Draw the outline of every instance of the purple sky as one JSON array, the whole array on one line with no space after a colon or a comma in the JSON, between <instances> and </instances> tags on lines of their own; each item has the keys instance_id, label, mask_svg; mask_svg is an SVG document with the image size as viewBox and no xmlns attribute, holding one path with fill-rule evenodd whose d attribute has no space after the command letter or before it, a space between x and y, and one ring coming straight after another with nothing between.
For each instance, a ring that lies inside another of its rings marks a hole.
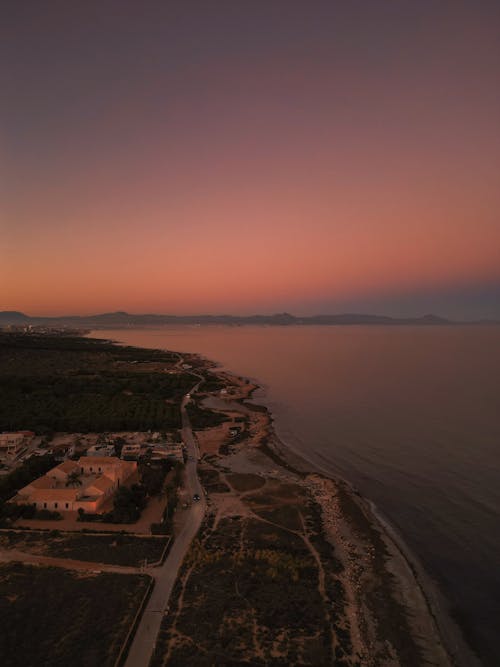
<instances>
[{"instance_id":1,"label":"purple sky","mask_svg":"<svg viewBox=\"0 0 500 667\"><path fill-rule=\"evenodd\" d=\"M500 6L498 2L425 1L323 2L264 1L192 2L5 2L0 9L0 220L2 236L0 255L1 309L19 309L33 314L84 313L121 309L137 312L269 312L286 310L300 314L356 310L407 315L435 312L454 317L500 317Z\"/></svg>"}]
</instances>

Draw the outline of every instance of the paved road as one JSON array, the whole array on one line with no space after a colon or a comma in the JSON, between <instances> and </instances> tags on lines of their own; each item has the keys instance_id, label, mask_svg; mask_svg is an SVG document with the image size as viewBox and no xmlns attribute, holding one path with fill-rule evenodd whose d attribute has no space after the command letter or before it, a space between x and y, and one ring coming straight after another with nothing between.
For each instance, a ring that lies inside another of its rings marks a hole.
<instances>
[{"instance_id":1,"label":"paved road","mask_svg":"<svg viewBox=\"0 0 500 667\"><path fill-rule=\"evenodd\" d=\"M141 620L133 641L124 667L147 667L153 654L162 619L167 609L170 596L180 567L191 543L200 528L206 509L206 500L198 478L196 469L199 453L186 410L186 406L190 399L185 396L181 404L182 428L182 436L187 448L188 458L186 465L185 483L187 491L191 498L194 494L198 493L202 499L198 502L193 502L190 508L184 512L184 523L177 537L163 566L147 570L156 579L153 591ZM197 385L192 391L197 389Z\"/></svg>"}]
</instances>

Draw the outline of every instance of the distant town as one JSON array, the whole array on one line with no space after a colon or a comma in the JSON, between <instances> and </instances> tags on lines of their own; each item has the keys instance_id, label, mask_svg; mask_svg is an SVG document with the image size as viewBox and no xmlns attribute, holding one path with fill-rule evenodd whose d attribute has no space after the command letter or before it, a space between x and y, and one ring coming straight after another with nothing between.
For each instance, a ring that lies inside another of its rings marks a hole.
<instances>
[{"instance_id":1,"label":"distant town","mask_svg":"<svg viewBox=\"0 0 500 667\"><path fill-rule=\"evenodd\" d=\"M226 325L230 326L261 325L289 326L294 325L306 326L311 325L384 325L388 326L407 325L427 326L463 324L499 324L500 320L494 319L462 320L454 320L431 314L415 317L391 317L383 315L356 313L324 314L309 316L296 316L287 312L268 315L250 315L246 316L224 315L192 315L186 316L155 314L133 314L121 311L92 315L78 316L36 317L15 311L2 311L0 315L0 327L6 327L11 330L27 332L34 329L40 332L45 332L57 330L64 335L70 330L82 332L89 329L103 329L129 327L149 327L180 324L193 325Z\"/></svg>"}]
</instances>

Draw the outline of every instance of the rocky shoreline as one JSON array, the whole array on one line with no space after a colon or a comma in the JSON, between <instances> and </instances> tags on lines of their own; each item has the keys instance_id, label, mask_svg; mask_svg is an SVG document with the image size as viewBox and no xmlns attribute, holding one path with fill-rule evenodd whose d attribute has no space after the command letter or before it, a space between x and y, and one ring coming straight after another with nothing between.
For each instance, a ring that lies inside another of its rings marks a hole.
<instances>
[{"instance_id":1,"label":"rocky shoreline","mask_svg":"<svg viewBox=\"0 0 500 667\"><path fill-rule=\"evenodd\" d=\"M196 431L200 447L200 476L209 495L209 520L238 519L243 523L249 508L244 506L248 496L227 482L227 474L257 476L273 484L277 482L305 491L321 514L321 538L330 544L340 565L336 576L345 602L341 611L336 607L335 614L343 616L339 631L348 633L350 650L344 651L342 664L359 665L453 665L457 667L474 667L480 664L465 643L458 628L446 612L446 604L402 540L371 503L359 495L347 481L327 474L289 448L276 434L271 413L267 407L258 403L255 395L261 388L255 380L235 376L199 354L179 354L179 365L212 379L193 397L197 405L224 416L223 425ZM231 426L244 424L236 436L228 431Z\"/></svg>"},{"instance_id":2,"label":"rocky shoreline","mask_svg":"<svg viewBox=\"0 0 500 667\"><path fill-rule=\"evenodd\" d=\"M203 405L226 414L240 413L250 420L249 437L232 446L218 463L237 473L249 473L300 485L321 509L323 536L333 547L342 567L340 577L346 598L345 613L353 649L352 653L361 665L449 665L466 666L479 664L466 647L457 628L441 609L437 608L436 592L423 585L418 567L397 537L377 514L375 509L343 480L329 477L288 449L275 433L272 416L267 408L252 402L252 396L259 387L249 379L233 376L204 359L202 364L226 386L215 399L212 393L204 397ZM206 434L198 433L202 460L208 439Z\"/></svg>"}]
</instances>

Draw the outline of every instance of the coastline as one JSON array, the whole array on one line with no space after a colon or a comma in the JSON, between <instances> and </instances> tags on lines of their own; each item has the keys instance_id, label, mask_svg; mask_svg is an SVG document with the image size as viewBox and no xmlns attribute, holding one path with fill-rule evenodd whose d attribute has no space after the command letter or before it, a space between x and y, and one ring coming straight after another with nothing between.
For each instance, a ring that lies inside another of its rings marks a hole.
<instances>
[{"instance_id":1,"label":"coastline","mask_svg":"<svg viewBox=\"0 0 500 667\"><path fill-rule=\"evenodd\" d=\"M466 643L458 626L451 617L446 607L446 600L397 531L380 512L373 502L361 495L349 481L336 474L324 470L291 447L276 433L273 416L268 406L256 402L255 393L263 390L256 378L239 378L252 386L246 397L237 401L248 408L266 412L268 423L263 445L265 454L285 470L302 476L308 488L322 507L324 522L333 496L340 491L346 494L350 503L354 503L360 510L372 529L380 535L385 549L384 566L387 572L394 580L394 602L401 605L410 622L412 638L423 653L423 663L439 665L453 665L457 667L480 667L481 663ZM224 380L238 378L234 374L200 355L196 355L215 375ZM348 519L337 515L336 520L345 523ZM352 554L344 553L344 559L348 562ZM326 537L330 537L327 526L324 526ZM372 614L376 617L376 610L372 610ZM331 487L325 492L325 485ZM218 411L212 404L211 409Z\"/></svg>"},{"instance_id":2,"label":"coastline","mask_svg":"<svg viewBox=\"0 0 500 667\"><path fill-rule=\"evenodd\" d=\"M363 572L357 572L351 563L361 554L355 550L360 524L366 522L373 540L377 534L381 540L378 551L382 552L384 576L395 581L391 604L398 614L403 614L410 623L410 638L422 655L422 661L413 664L455 665L460 667L481 665L467 646L458 627L447 613L445 601L416 558L392 526L369 500L362 497L348 481L329 471L325 471L284 442L275 432L273 416L268 407L256 402L255 392L264 390L256 379L239 377L200 354L178 353L180 362L189 363L196 360L198 370L208 371L225 385L240 384L245 386L244 395L236 398L229 396L217 399L223 405L213 406L213 398L209 408L214 411L238 410L236 406L266 416L258 450L278 468L271 471L279 477L284 473L297 476L322 508L324 534L331 542L342 559L347 573L345 583L350 592L352 606L349 623L353 635L357 635L360 655L364 654L366 665L388 664L411 664L397 660L397 652L389 650L388 661L371 661L370 651L378 642L389 643L377 636L377 609L369 610L365 604L356 599L355 587L362 582ZM343 497L343 507L337 505L333 525L331 514L332 503L340 493ZM356 520L348 519L345 509L346 503L359 512ZM244 442L239 450L250 450L255 446ZM364 562L365 569L370 570L369 559ZM344 549L339 548L339 540L343 545ZM266 470L261 470L260 474L266 475Z\"/></svg>"},{"instance_id":3,"label":"coastline","mask_svg":"<svg viewBox=\"0 0 500 667\"><path fill-rule=\"evenodd\" d=\"M448 608L448 602L415 554L406 543L403 537L379 509L374 502L362 495L350 481L339 474L324 470L316 463L308 459L286 443L284 439L277 435L273 427L272 443L277 455L293 467L302 466L304 470L310 468L321 477L340 485L348 492L352 500L360 506L369 521L380 530L392 553L391 558L398 558L403 560L408 570L405 576L419 591L425 604L426 609L445 648L450 664L460 667L482 667L480 660L467 643L459 626L452 617ZM268 407L264 406L273 425L274 419ZM263 388L258 384L256 390Z\"/></svg>"}]
</instances>

